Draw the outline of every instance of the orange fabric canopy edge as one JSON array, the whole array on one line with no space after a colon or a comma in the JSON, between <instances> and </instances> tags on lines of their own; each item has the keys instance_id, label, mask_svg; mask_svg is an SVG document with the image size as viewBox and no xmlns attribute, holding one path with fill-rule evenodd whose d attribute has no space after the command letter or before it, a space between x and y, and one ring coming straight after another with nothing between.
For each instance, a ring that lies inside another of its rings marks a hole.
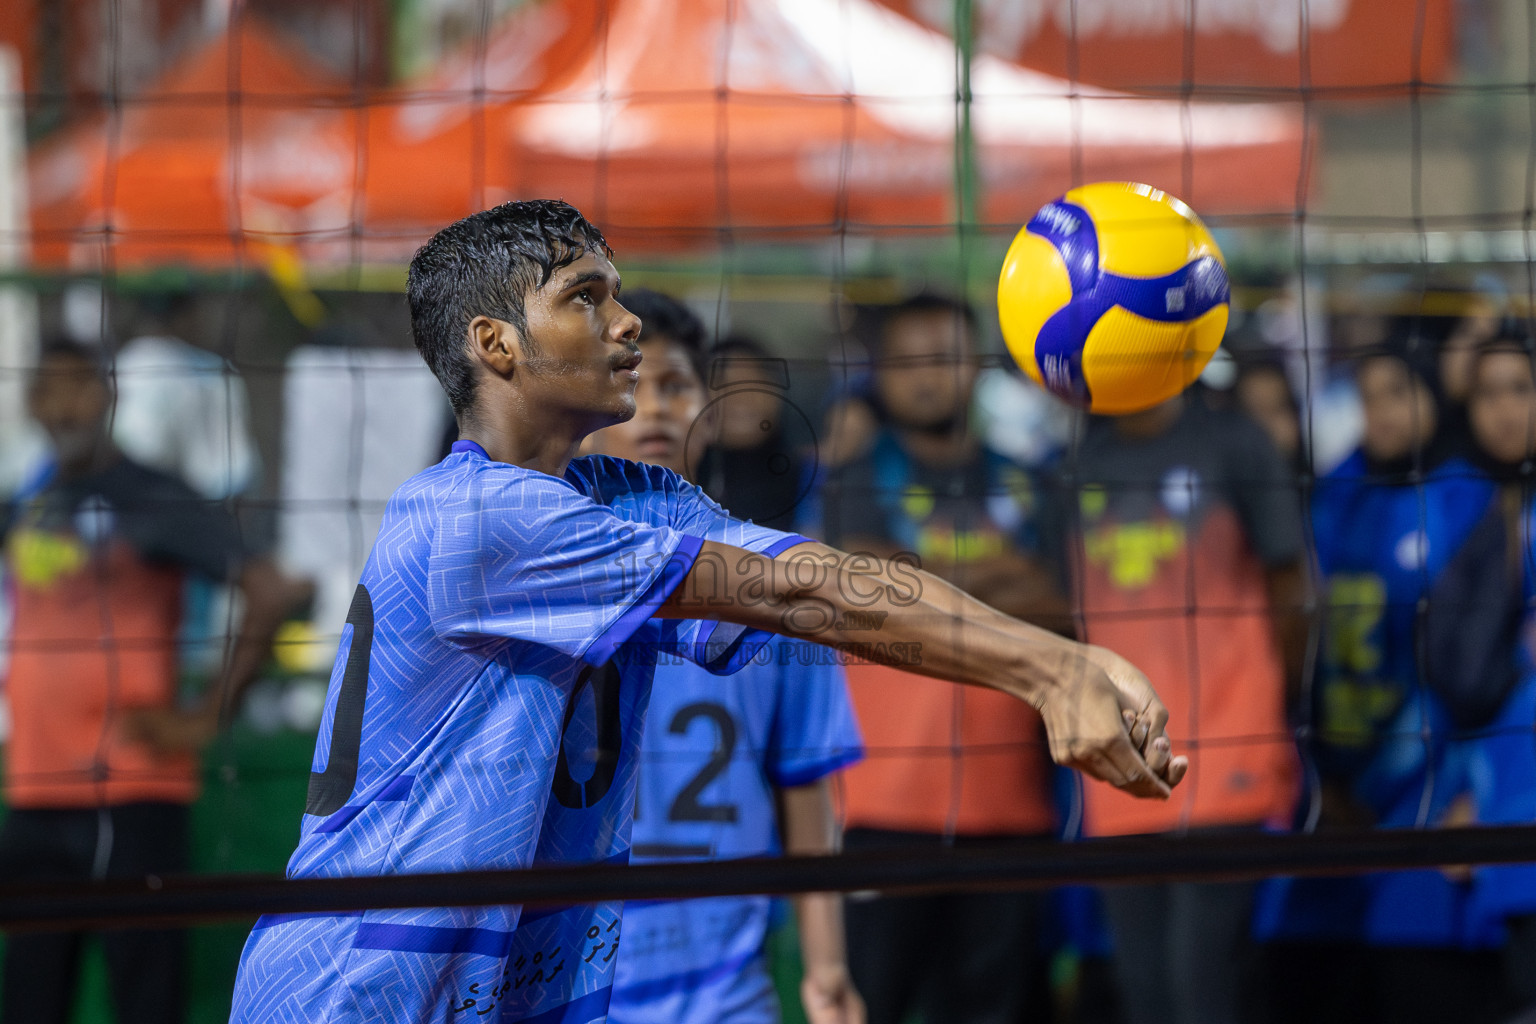
<instances>
[{"instance_id":1,"label":"orange fabric canopy edge","mask_svg":"<svg viewBox=\"0 0 1536 1024\"><path fill-rule=\"evenodd\" d=\"M262 22L246 16L226 34L206 43L140 93L121 97L121 113L100 113L41 145L29 158L33 264L78 271L166 264L222 265L261 260L264 246L285 244L322 224L343 235L349 227L344 200L355 173L357 116L351 85L301 57L302 48Z\"/></svg>"},{"instance_id":2,"label":"orange fabric canopy edge","mask_svg":"<svg viewBox=\"0 0 1536 1024\"><path fill-rule=\"evenodd\" d=\"M541 195L562 196L583 210L625 251L708 245L725 239L760 241L825 238L834 231L891 234L953 231L956 157L953 42L870 0L845 0L832 18L812 0L551 0L522 10L500 25L483 51L447 62L436 78L481 83L479 183L485 201ZM1143 179L1181 196L1207 215L1264 221L1289 217L1306 190L1302 117L1298 106L1182 103L1097 89L1075 89L1060 79L984 57L975 68L976 164L983 200L978 214L992 225L1018 225L1077 180ZM369 195L407 188L383 168ZM468 145L461 125L441 136L450 151L464 152Z\"/></svg>"},{"instance_id":3,"label":"orange fabric canopy edge","mask_svg":"<svg viewBox=\"0 0 1536 1024\"><path fill-rule=\"evenodd\" d=\"M34 265L83 271L174 263L221 266L265 262L276 248L320 264L403 261L436 227L509 198L561 197L584 210L623 252L709 246L725 239L763 241L825 238L835 232L911 234L953 231L956 154L952 41L870 0L844 0L835 19L813 0L546 0L517 10L471 49L406 86L359 97L347 83L302 59L300 48L249 16L127 101L117 124L102 116L42 145L31 159ZM1134 178L1165 188L1207 215L1265 218L1289 214L1305 192L1300 111L1273 105L1189 104L1087 88L1073 95L1062 80L983 57L973 67L975 153L984 222L1018 225L1077 180Z\"/></svg>"}]
</instances>

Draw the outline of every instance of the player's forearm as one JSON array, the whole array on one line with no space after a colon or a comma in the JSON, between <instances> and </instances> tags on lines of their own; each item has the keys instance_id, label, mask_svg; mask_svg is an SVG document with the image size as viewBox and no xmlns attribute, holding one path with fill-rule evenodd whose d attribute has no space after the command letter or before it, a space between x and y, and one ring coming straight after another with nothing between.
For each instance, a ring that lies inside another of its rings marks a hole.
<instances>
[{"instance_id":1,"label":"player's forearm","mask_svg":"<svg viewBox=\"0 0 1536 1024\"><path fill-rule=\"evenodd\" d=\"M803 970L808 974L843 972L848 968L844 936L843 899L840 893L813 893L798 895L793 899Z\"/></svg>"},{"instance_id":2,"label":"player's forearm","mask_svg":"<svg viewBox=\"0 0 1536 1024\"><path fill-rule=\"evenodd\" d=\"M836 853L840 847L840 832L832 802L829 782L826 777L805 785L781 788L777 791L779 808L781 841L787 855L818 855Z\"/></svg>"},{"instance_id":3,"label":"player's forearm","mask_svg":"<svg viewBox=\"0 0 1536 1024\"><path fill-rule=\"evenodd\" d=\"M1014 551L1009 551L1000 556L976 562L928 562L928 572L947 581L984 603L1012 617L1073 639L1077 632L1070 603L1044 569L1029 558ZM911 554L884 540L862 536L850 536L844 545L850 551L870 553L885 561Z\"/></svg>"},{"instance_id":4,"label":"player's forearm","mask_svg":"<svg viewBox=\"0 0 1536 1024\"><path fill-rule=\"evenodd\" d=\"M836 853L840 847L840 832L832 804L830 786L826 778L807 785L783 788L778 791L782 839L785 852L791 855L815 855ZM808 973L846 970L846 962L841 895L816 893L797 896L793 901L804 969Z\"/></svg>"},{"instance_id":5,"label":"player's forearm","mask_svg":"<svg viewBox=\"0 0 1536 1024\"><path fill-rule=\"evenodd\" d=\"M1166 729L1168 712L1141 671L1111 652L1071 641L1009 617L909 564L843 553L816 543L801 544L771 560L733 546L705 541L682 581L654 614L662 618L710 619L798 637L847 650L861 657L939 679L994 688L1029 702L1043 716L1053 759L1137 795L1165 799L1187 769L1187 759L1174 757Z\"/></svg>"},{"instance_id":6,"label":"player's forearm","mask_svg":"<svg viewBox=\"0 0 1536 1024\"><path fill-rule=\"evenodd\" d=\"M770 560L734 547L706 542L688 578L657 614L669 617L711 618L807 639L922 675L1003 690L1037 705L1065 678L1084 655L1080 645L1007 616L909 562L849 554L815 543L802 544Z\"/></svg>"}]
</instances>

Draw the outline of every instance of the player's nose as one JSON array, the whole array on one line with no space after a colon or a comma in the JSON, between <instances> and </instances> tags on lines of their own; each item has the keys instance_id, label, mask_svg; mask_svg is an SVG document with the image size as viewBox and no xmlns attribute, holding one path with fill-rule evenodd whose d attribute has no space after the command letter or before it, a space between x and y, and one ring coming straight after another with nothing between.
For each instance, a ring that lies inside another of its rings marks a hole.
<instances>
[{"instance_id":1,"label":"player's nose","mask_svg":"<svg viewBox=\"0 0 1536 1024\"><path fill-rule=\"evenodd\" d=\"M642 325L641 319L616 302L618 313L610 322L609 326L610 340L631 345L638 341Z\"/></svg>"}]
</instances>

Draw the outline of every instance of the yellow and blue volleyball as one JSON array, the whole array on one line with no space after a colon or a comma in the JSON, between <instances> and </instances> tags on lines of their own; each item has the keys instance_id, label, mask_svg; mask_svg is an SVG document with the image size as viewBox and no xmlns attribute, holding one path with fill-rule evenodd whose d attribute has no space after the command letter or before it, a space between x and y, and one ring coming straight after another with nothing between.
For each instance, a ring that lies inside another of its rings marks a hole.
<instances>
[{"instance_id":1,"label":"yellow and blue volleyball","mask_svg":"<svg viewBox=\"0 0 1536 1024\"><path fill-rule=\"evenodd\" d=\"M998 305L1003 337L1013 357L1032 379L1062 399L1096 413L1123 414L1146 410L1177 395L1200 375L1222 340L1229 313L1229 283L1222 254L1206 227L1185 203L1155 188L1137 183L1103 182L1078 187L1043 207L1015 238L1005 258L999 282Z\"/></svg>"}]
</instances>

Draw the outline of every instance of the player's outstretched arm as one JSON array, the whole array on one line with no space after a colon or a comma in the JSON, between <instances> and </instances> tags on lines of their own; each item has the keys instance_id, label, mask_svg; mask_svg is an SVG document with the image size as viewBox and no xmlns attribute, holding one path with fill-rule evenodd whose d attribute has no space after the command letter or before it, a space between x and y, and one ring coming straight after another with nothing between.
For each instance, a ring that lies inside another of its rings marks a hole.
<instances>
[{"instance_id":1,"label":"player's outstretched arm","mask_svg":"<svg viewBox=\"0 0 1536 1024\"><path fill-rule=\"evenodd\" d=\"M800 544L772 558L707 540L686 577L656 613L658 617L713 619L802 638L931 677L1001 690L1030 703L1043 717L1053 759L1140 797L1166 798L1188 768L1186 758L1174 757L1165 731L1168 713L1140 670L1108 650L1071 641L1009 617L916 567L916 562L845 553L817 543Z\"/></svg>"}]
</instances>

